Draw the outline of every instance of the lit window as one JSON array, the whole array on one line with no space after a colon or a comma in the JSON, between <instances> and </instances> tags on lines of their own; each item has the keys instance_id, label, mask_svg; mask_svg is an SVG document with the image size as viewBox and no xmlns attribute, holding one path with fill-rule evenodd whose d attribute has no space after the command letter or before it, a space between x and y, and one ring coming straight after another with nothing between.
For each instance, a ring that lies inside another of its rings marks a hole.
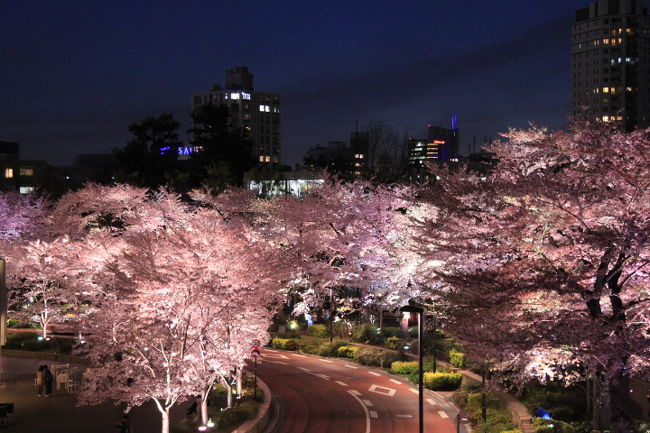
<instances>
[{"instance_id":1,"label":"lit window","mask_svg":"<svg viewBox=\"0 0 650 433\"><path fill-rule=\"evenodd\" d=\"M34 187L32 186L20 186L19 189L20 194L26 194L30 193L34 191Z\"/></svg>"},{"instance_id":2,"label":"lit window","mask_svg":"<svg viewBox=\"0 0 650 433\"><path fill-rule=\"evenodd\" d=\"M4 177L8 179L8 178L12 178L14 177L13 168L5 168Z\"/></svg>"},{"instance_id":3,"label":"lit window","mask_svg":"<svg viewBox=\"0 0 650 433\"><path fill-rule=\"evenodd\" d=\"M602 119L603 122L609 122L610 119L609 116L603 116Z\"/></svg>"},{"instance_id":4,"label":"lit window","mask_svg":"<svg viewBox=\"0 0 650 433\"><path fill-rule=\"evenodd\" d=\"M628 86L627 88L626 86L626 91L631 92L633 91L633 88Z\"/></svg>"},{"instance_id":5,"label":"lit window","mask_svg":"<svg viewBox=\"0 0 650 433\"><path fill-rule=\"evenodd\" d=\"M242 92L242 98L246 100L250 100L251 98L251 97L250 93Z\"/></svg>"},{"instance_id":6,"label":"lit window","mask_svg":"<svg viewBox=\"0 0 650 433\"><path fill-rule=\"evenodd\" d=\"M270 162L271 160L270 156L265 156L265 162Z\"/></svg>"},{"instance_id":7,"label":"lit window","mask_svg":"<svg viewBox=\"0 0 650 433\"><path fill-rule=\"evenodd\" d=\"M609 87L603 87L602 91L604 92L602 93L609 93Z\"/></svg>"},{"instance_id":8,"label":"lit window","mask_svg":"<svg viewBox=\"0 0 650 433\"><path fill-rule=\"evenodd\" d=\"M20 176L31 176L34 174L34 170L31 168L20 168L19 171Z\"/></svg>"},{"instance_id":9,"label":"lit window","mask_svg":"<svg viewBox=\"0 0 650 433\"><path fill-rule=\"evenodd\" d=\"M264 105L260 105L259 107L259 111L262 112L266 111L265 110Z\"/></svg>"},{"instance_id":10,"label":"lit window","mask_svg":"<svg viewBox=\"0 0 650 433\"><path fill-rule=\"evenodd\" d=\"M355 167L361 167L361 163L357 163L359 162L355 163Z\"/></svg>"},{"instance_id":11,"label":"lit window","mask_svg":"<svg viewBox=\"0 0 650 433\"><path fill-rule=\"evenodd\" d=\"M233 93L230 95L230 99L235 100L241 99L240 98L240 94L238 93Z\"/></svg>"}]
</instances>

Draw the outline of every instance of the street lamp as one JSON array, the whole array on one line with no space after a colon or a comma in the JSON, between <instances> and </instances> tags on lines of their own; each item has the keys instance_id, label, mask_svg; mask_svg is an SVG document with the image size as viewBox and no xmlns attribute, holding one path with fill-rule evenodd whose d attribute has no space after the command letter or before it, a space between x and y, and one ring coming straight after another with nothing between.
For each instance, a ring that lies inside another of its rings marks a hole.
<instances>
[{"instance_id":1,"label":"street lamp","mask_svg":"<svg viewBox=\"0 0 650 433\"><path fill-rule=\"evenodd\" d=\"M418 393L419 399L418 403L419 425L419 433L424 433L424 407L423 403L424 399L423 388L423 348L422 341L423 327L424 323L422 323L423 309L422 307L414 306L405 306L399 309L401 312L412 313L417 313L418 327L418 359L419 365L418 370L419 376Z\"/></svg>"}]
</instances>

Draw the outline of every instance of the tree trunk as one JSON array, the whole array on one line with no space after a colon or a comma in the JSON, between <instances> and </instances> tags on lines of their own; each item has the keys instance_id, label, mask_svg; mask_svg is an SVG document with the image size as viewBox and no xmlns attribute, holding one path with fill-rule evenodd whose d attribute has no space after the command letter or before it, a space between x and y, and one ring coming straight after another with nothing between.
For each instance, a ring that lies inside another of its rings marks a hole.
<instances>
[{"instance_id":1,"label":"tree trunk","mask_svg":"<svg viewBox=\"0 0 650 433\"><path fill-rule=\"evenodd\" d=\"M162 419L162 423L161 432L164 433L169 433L169 409L167 408L161 412Z\"/></svg>"},{"instance_id":2,"label":"tree trunk","mask_svg":"<svg viewBox=\"0 0 650 433\"><path fill-rule=\"evenodd\" d=\"M42 323L42 338L45 340L47 337L47 323Z\"/></svg>"},{"instance_id":3,"label":"tree trunk","mask_svg":"<svg viewBox=\"0 0 650 433\"><path fill-rule=\"evenodd\" d=\"M608 385L608 391L610 415L610 431L614 433L628 433L634 431L634 426L630 403L630 380L628 375L623 371L619 371L610 381Z\"/></svg>"},{"instance_id":4,"label":"tree trunk","mask_svg":"<svg viewBox=\"0 0 650 433\"><path fill-rule=\"evenodd\" d=\"M243 384L242 375L243 368L242 366L238 366L236 370L236 375L237 379L236 380L236 390L238 398L241 398L242 394L242 388Z\"/></svg>"},{"instance_id":5,"label":"tree trunk","mask_svg":"<svg viewBox=\"0 0 650 433\"><path fill-rule=\"evenodd\" d=\"M232 406L233 401L232 400L232 387L228 381L226 380L225 384L227 391L227 408L231 408Z\"/></svg>"},{"instance_id":6,"label":"tree trunk","mask_svg":"<svg viewBox=\"0 0 650 433\"><path fill-rule=\"evenodd\" d=\"M202 425L207 425L209 419L208 418L208 410L207 399L201 399L201 405L200 409L201 411L201 415Z\"/></svg>"},{"instance_id":7,"label":"tree trunk","mask_svg":"<svg viewBox=\"0 0 650 433\"><path fill-rule=\"evenodd\" d=\"M380 308L379 311L379 326L380 332L383 332L383 321L384 317L383 313L383 309Z\"/></svg>"}]
</instances>

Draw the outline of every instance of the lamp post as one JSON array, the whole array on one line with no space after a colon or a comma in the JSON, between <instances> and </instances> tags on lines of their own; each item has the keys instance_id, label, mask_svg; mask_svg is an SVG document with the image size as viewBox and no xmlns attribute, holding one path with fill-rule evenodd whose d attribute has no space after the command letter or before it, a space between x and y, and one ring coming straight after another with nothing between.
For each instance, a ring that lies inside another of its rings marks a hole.
<instances>
[{"instance_id":1,"label":"lamp post","mask_svg":"<svg viewBox=\"0 0 650 433\"><path fill-rule=\"evenodd\" d=\"M417 313L418 327L418 359L419 365L418 372L419 376L418 393L418 397L419 433L424 433L424 407L423 403L424 399L423 390L423 352L422 337L424 324L422 319L424 311L422 307L412 306L407 306L400 308L400 312Z\"/></svg>"}]
</instances>

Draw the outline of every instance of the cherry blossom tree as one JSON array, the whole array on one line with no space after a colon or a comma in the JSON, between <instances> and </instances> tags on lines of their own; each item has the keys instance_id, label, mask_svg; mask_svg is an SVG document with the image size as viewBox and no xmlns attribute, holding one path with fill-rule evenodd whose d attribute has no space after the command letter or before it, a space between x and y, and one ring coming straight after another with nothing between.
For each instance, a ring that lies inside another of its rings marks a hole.
<instances>
[{"instance_id":1,"label":"cherry blossom tree","mask_svg":"<svg viewBox=\"0 0 650 433\"><path fill-rule=\"evenodd\" d=\"M627 133L592 125L575 124L566 130L550 132L544 129L512 130L504 136L508 139L488 148L497 162L489 174L467 172L464 167L454 170L429 167L438 180L419 191L423 202L436 207L436 212L418 223L420 257L419 280L446 315L449 330L477 353L494 362L498 368L519 373L513 378L574 381L589 377L597 381L602 389L600 428L609 425L613 431L629 431L633 429L629 407L629 378L648 377L650 353L648 239L650 227L650 140L645 130Z\"/></svg>"}]
</instances>

